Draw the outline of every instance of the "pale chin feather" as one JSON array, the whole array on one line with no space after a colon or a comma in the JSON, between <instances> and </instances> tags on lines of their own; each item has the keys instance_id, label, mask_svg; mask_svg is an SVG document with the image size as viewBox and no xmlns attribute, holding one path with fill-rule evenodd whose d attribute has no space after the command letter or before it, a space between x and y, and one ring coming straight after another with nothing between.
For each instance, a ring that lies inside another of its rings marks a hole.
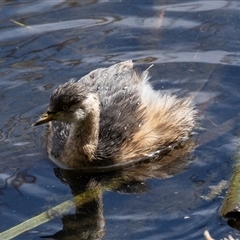
<instances>
[{"instance_id":1,"label":"pale chin feather","mask_svg":"<svg viewBox=\"0 0 240 240\"><path fill-rule=\"evenodd\" d=\"M84 119L85 119L87 114L81 109L76 109L78 110L75 110L72 121L74 123L78 122Z\"/></svg>"}]
</instances>

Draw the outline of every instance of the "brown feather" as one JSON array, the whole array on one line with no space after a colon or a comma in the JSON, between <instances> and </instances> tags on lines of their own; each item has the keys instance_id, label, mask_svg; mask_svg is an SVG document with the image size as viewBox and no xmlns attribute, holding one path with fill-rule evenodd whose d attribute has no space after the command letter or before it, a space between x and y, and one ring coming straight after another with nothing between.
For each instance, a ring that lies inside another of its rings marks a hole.
<instances>
[{"instance_id":1,"label":"brown feather","mask_svg":"<svg viewBox=\"0 0 240 240\"><path fill-rule=\"evenodd\" d=\"M191 132L195 125L196 111L190 98L178 98L174 95L167 94L163 94L159 91L154 91L149 82L148 69L139 75L133 68L133 64L130 60L113 65L108 68L103 68L97 69L91 72L77 81L72 80L58 87L53 93L50 99L49 107L47 113L52 114L48 121L56 120L49 124L49 128L47 138L47 147L50 157L62 167L80 168L113 164L124 162L149 155L158 149L166 147L170 144L188 139ZM37 122L37 125L45 123L47 119L41 120Z\"/></svg>"}]
</instances>

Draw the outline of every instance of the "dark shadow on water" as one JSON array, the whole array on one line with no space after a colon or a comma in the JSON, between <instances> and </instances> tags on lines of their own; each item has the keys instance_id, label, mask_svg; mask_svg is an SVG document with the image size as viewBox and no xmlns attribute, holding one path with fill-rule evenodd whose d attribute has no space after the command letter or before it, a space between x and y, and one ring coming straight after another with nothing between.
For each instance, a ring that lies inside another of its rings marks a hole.
<instances>
[{"instance_id":1,"label":"dark shadow on water","mask_svg":"<svg viewBox=\"0 0 240 240\"><path fill-rule=\"evenodd\" d=\"M100 239L106 235L105 228L104 205L102 196L103 196L104 191L112 191L123 194L143 194L148 192L152 187L145 181L148 179L155 178L160 179L167 178L184 171L190 163L195 160L192 152L195 146L194 141L189 140L159 155L147 160L139 162L133 165L120 170L110 172L98 173L85 173L77 171L57 168L54 170L55 174L63 183L68 185L72 191L73 197L92 189L101 189L94 197L90 197L88 203L78 204L76 203L75 213L64 215L62 219L63 229L50 236L44 236L41 238L62 239Z\"/></svg>"}]
</instances>

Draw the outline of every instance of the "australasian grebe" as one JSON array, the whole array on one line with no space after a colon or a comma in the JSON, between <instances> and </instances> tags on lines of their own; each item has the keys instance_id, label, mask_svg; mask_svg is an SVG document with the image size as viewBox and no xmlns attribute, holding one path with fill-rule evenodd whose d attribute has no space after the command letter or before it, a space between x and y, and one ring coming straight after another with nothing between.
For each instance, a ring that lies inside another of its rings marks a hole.
<instances>
[{"instance_id":1,"label":"australasian grebe","mask_svg":"<svg viewBox=\"0 0 240 240\"><path fill-rule=\"evenodd\" d=\"M91 72L77 81L73 79L55 89L50 98L49 106L47 110L34 125L38 125L49 122L49 127L47 133L47 150L50 157L53 160L61 167L80 169L95 166L104 166L128 161L146 156L159 149L179 141L183 141L187 139L195 125L196 110L190 98L185 98L179 99L174 95L166 94L153 90L149 82L148 69L140 74L136 73L133 68L133 64L130 59L129 61L121 62L106 68L100 68Z\"/></svg>"}]
</instances>

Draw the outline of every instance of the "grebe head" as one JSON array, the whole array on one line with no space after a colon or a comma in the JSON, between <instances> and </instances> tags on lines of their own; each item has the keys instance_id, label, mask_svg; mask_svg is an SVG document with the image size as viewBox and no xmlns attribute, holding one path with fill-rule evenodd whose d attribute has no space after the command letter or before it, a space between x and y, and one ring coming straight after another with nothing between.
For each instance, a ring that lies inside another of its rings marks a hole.
<instances>
[{"instance_id":1,"label":"grebe head","mask_svg":"<svg viewBox=\"0 0 240 240\"><path fill-rule=\"evenodd\" d=\"M75 123L85 119L88 114L93 111L96 104L99 105L98 96L94 93L90 91L90 89L80 82L77 82L71 79L70 81L60 86L54 90L50 98L49 106L47 110L33 126L35 126L43 124L53 120L58 121L73 123Z\"/></svg>"}]
</instances>

